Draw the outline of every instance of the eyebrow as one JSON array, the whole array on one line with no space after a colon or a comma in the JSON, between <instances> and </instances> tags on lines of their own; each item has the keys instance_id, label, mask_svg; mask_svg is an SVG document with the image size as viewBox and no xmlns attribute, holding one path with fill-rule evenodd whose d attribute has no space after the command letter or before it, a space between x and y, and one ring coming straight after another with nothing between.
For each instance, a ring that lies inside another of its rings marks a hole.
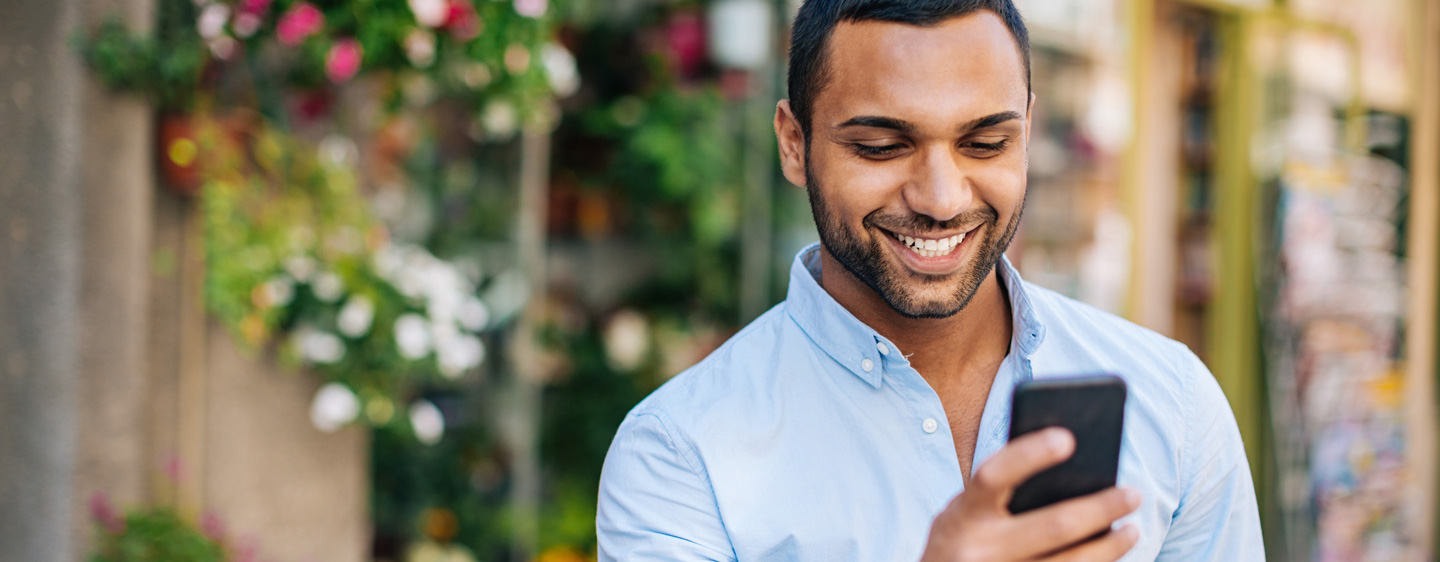
<instances>
[{"instance_id":1,"label":"eyebrow","mask_svg":"<svg viewBox=\"0 0 1440 562\"><path fill-rule=\"evenodd\" d=\"M856 116L838 125L834 126L833 130L837 131L854 127L865 127L889 129L908 134L912 133L918 128L913 124L907 121L895 118L879 116ZM1024 119L1020 113L1013 111L1005 111L978 118L963 124L959 127L959 131L963 133L994 126L1013 120Z\"/></svg>"}]
</instances>

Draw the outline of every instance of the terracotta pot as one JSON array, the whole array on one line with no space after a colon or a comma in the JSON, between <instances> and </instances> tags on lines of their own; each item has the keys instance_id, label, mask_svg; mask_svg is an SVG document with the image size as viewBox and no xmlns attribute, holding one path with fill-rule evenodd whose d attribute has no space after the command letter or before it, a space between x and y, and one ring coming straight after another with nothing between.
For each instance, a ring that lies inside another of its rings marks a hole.
<instances>
[{"instance_id":1,"label":"terracotta pot","mask_svg":"<svg viewBox=\"0 0 1440 562\"><path fill-rule=\"evenodd\" d=\"M200 149L192 116L181 114L169 114L161 117L157 134L157 156L162 184L173 193L183 196L192 196L198 192L202 182L199 166L199 155Z\"/></svg>"}]
</instances>

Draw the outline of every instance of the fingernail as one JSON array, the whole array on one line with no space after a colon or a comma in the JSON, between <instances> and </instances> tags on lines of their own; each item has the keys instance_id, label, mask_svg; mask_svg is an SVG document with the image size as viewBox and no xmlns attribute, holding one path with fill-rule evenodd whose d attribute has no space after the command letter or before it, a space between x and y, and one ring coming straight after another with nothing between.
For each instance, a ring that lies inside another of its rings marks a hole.
<instances>
[{"instance_id":1,"label":"fingernail","mask_svg":"<svg viewBox=\"0 0 1440 562\"><path fill-rule=\"evenodd\" d=\"M1125 503L1129 508L1133 509L1139 506L1142 500L1142 496L1137 490L1130 488L1125 488L1123 491L1123 496Z\"/></svg>"},{"instance_id":2,"label":"fingernail","mask_svg":"<svg viewBox=\"0 0 1440 562\"><path fill-rule=\"evenodd\" d=\"M1073 439L1069 432L1062 429L1056 428L1048 431L1046 437L1047 443L1054 451L1062 453L1069 451L1073 445Z\"/></svg>"}]
</instances>

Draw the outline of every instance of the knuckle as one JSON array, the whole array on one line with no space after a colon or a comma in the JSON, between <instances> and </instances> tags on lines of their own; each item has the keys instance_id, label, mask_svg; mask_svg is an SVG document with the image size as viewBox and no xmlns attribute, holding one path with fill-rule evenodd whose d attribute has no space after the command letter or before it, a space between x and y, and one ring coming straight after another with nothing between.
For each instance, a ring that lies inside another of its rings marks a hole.
<instances>
[{"instance_id":1,"label":"knuckle","mask_svg":"<svg viewBox=\"0 0 1440 562\"><path fill-rule=\"evenodd\" d=\"M988 544L976 544L972 543L961 548L957 553L957 562L990 562L998 559L995 552L990 548Z\"/></svg>"},{"instance_id":2,"label":"knuckle","mask_svg":"<svg viewBox=\"0 0 1440 562\"><path fill-rule=\"evenodd\" d=\"M982 488L993 488L996 484L995 479L997 478L996 469L992 463L987 463L980 466L974 473L972 477L972 484L977 485Z\"/></svg>"},{"instance_id":3,"label":"knuckle","mask_svg":"<svg viewBox=\"0 0 1440 562\"><path fill-rule=\"evenodd\" d=\"M1073 533L1075 526L1069 518L1063 518L1053 517L1045 520L1042 526L1042 531L1045 536L1059 539L1068 537Z\"/></svg>"},{"instance_id":4,"label":"knuckle","mask_svg":"<svg viewBox=\"0 0 1440 562\"><path fill-rule=\"evenodd\" d=\"M1127 498L1124 492L1118 489L1113 489L1108 492L1106 504L1107 512L1113 519L1130 512L1131 510L1128 504Z\"/></svg>"}]
</instances>

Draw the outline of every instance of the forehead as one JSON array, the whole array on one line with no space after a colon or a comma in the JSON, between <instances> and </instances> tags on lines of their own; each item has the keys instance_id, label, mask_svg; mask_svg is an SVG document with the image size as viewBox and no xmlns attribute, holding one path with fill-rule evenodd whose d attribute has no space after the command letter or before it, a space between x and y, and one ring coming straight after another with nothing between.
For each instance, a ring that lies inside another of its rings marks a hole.
<instances>
[{"instance_id":1,"label":"forehead","mask_svg":"<svg viewBox=\"0 0 1440 562\"><path fill-rule=\"evenodd\" d=\"M978 11L927 27L882 21L842 22L831 35L826 62L829 80L813 104L816 126L829 126L856 115L878 115L903 119L920 124L944 124L962 122L1001 111L1025 112L1028 101L1023 62L1017 44L1001 19L992 12Z\"/></svg>"}]
</instances>

